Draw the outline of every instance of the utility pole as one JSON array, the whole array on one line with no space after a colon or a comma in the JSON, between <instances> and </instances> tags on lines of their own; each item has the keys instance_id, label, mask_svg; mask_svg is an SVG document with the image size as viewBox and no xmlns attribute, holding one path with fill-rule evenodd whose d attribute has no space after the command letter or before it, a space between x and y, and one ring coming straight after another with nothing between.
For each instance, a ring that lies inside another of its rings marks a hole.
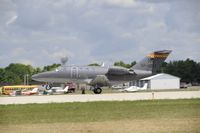
<instances>
[{"instance_id":1,"label":"utility pole","mask_svg":"<svg viewBox=\"0 0 200 133\"><path fill-rule=\"evenodd\" d=\"M29 74L25 75L27 76L27 84L25 85L29 85Z\"/></svg>"},{"instance_id":2,"label":"utility pole","mask_svg":"<svg viewBox=\"0 0 200 133\"><path fill-rule=\"evenodd\" d=\"M28 85L29 83L29 74L25 74L24 77L24 85Z\"/></svg>"},{"instance_id":3,"label":"utility pole","mask_svg":"<svg viewBox=\"0 0 200 133\"><path fill-rule=\"evenodd\" d=\"M24 85L26 85L26 75L24 75Z\"/></svg>"}]
</instances>

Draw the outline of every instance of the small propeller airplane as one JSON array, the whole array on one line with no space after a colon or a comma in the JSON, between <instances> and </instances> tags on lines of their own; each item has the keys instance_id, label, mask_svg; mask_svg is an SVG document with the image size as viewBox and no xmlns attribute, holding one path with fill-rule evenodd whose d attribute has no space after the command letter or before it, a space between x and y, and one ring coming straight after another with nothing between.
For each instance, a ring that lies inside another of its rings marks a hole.
<instances>
[{"instance_id":1,"label":"small propeller airplane","mask_svg":"<svg viewBox=\"0 0 200 133\"><path fill-rule=\"evenodd\" d=\"M86 83L94 87L93 91L95 94L99 94L102 92L102 88L100 87L117 84L121 84L132 81L140 79L154 74L159 70L161 65L166 59L171 52L171 50L162 50L160 51L156 51L149 54L146 57L131 68L129 69L123 67L115 66L106 67L104 66L86 66L64 65L54 71L50 71L37 74L33 75L32 79L36 81L50 83L62 83L64 84L69 82L80 83Z\"/></svg>"},{"instance_id":2,"label":"small propeller airplane","mask_svg":"<svg viewBox=\"0 0 200 133\"><path fill-rule=\"evenodd\" d=\"M27 91L22 91L21 94L24 95L31 95L38 94L39 90L38 88L34 88L34 89Z\"/></svg>"},{"instance_id":3,"label":"small propeller airplane","mask_svg":"<svg viewBox=\"0 0 200 133\"><path fill-rule=\"evenodd\" d=\"M124 89L120 89L119 91L124 92L136 92L142 90L146 90L148 85L146 82L143 87L134 86L130 86L130 87Z\"/></svg>"}]
</instances>

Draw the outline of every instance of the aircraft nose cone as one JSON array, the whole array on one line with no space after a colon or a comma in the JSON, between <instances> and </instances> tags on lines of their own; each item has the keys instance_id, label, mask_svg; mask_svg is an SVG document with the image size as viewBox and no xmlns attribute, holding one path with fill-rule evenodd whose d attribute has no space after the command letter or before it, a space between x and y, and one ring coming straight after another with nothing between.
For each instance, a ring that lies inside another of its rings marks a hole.
<instances>
[{"instance_id":1,"label":"aircraft nose cone","mask_svg":"<svg viewBox=\"0 0 200 133\"><path fill-rule=\"evenodd\" d=\"M36 81L44 82L48 82L49 81L53 78L55 77L53 76L57 76L55 74L57 73L53 72L44 72L42 73L36 74L32 76L32 79Z\"/></svg>"},{"instance_id":2,"label":"aircraft nose cone","mask_svg":"<svg viewBox=\"0 0 200 133\"><path fill-rule=\"evenodd\" d=\"M40 81L45 78L50 77L48 76L52 73L48 72L44 72L42 73L36 74L32 76L32 79L36 81Z\"/></svg>"},{"instance_id":3,"label":"aircraft nose cone","mask_svg":"<svg viewBox=\"0 0 200 133\"><path fill-rule=\"evenodd\" d=\"M36 80L40 77L39 74L34 74L33 76L32 74L32 79L35 80Z\"/></svg>"}]
</instances>

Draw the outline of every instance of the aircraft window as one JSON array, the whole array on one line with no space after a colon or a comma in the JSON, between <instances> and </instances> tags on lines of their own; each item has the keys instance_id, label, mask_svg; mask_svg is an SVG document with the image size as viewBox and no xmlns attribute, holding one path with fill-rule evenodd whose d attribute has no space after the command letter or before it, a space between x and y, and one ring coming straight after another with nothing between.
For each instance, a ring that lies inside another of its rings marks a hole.
<instances>
[{"instance_id":1,"label":"aircraft window","mask_svg":"<svg viewBox=\"0 0 200 133\"><path fill-rule=\"evenodd\" d=\"M67 67L61 67L63 66L59 67L54 71L63 71L67 70Z\"/></svg>"},{"instance_id":2,"label":"aircraft window","mask_svg":"<svg viewBox=\"0 0 200 133\"><path fill-rule=\"evenodd\" d=\"M129 68L129 73L134 74L135 73L134 70L130 69Z\"/></svg>"},{"instance_id":3,"label":"aircraft window","mask_svg":"<svg viewBox=\"0 0 200 133\"><path fill-rule=\"evenodd\" d=\"M61 67L59 67L55 69L56 72L60 71L64 68Z\"/></svg>"}]
</instances>

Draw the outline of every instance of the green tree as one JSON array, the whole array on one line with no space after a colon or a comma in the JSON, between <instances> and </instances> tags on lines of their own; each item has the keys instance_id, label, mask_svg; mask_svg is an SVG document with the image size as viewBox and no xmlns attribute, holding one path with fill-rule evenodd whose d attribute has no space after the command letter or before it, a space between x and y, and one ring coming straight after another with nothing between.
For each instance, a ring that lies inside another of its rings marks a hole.
<instances>
[{"instance_id":1,"label":"green tree","mask_svg":"<svg viewBox=\"0 0 200 133\"><path fill-rule=\"evenodd\" d=\"M200 63L198 63L197 66L196 79L199 84L200 82Z\"/></svg>"},{"instance_id":2,"label":"green tree","mask_svg":"<svg viewBox=\"0 0 200 133\"><path fill-rule=\"evenodd\" d=\"M180 77L182 81L189 82L200 82L199 78L200 76L200 68L199 63L197 63L194 61L190 59L186 59L184 62L183 60L170 62L167 65L166 63L164 67L163 65L163 70L166 74L167 73Z\"/></svg>"},{"instance_id":3,"label":"green tree","mask_svg":"<svg viewBox=\"0 0 200 133\"><path fill-rule=\"evenodd\" d=\"M60 66L62 65L60 64L51 64L53 65L44 66L43 71L42 69L43 72L47 71L51 71L54 70Z\"/></svg>"},{"instance_id":4,"label":"green tree","mask_svg":"<svg viewBox=\"0 0 200 133\"><path fill-rule=\"evenodd\" d=\"M5 76L4 80L6 80L8 82L15 84L22 84L25 75L29 75L29 77L31 77L32 73L33 75L34 69L31 65L27 65L16 63L17 64L11 63L10 65L5 68L5 72L4 76ZM29 82L31 79L31 78L29 78Z\"/></svg>"},{"instance_id":5,"label":"green tree","mask_svg":"<svg viewBox=\"0 0 200 133\"><path fill-rule=\"evenodd\" d=\"M36 74L42 72L42 69L38 67L34 69L33 74Z\"/></svg>"},{"instance_id":6,"label":"green tree","mask_svg":"<svg viewBox=\"0 0 200 133\"><path fill-rule=\"evenodd\" d=\"M91 64L87 65L89 66L101 66L99 64L95 63Z\"/></svg>"},{"instance_id":7,"label":"green tree","mask_svg":"<svg viewBox=\"0 0 200 133\"><path fill-rule=\"evenodd\" d=\"M0 68L0 83L4 81L4 77L5 71L3 68Z\"/></svg>"},{"instance_id":8,"label":"green tree","mask_svg":"<svg viewBox=\"0 0 200 133\"><path fill-rule=\"evenodd\" d=\"M130 63L132 64L127 64L122 61L118 61L114 63L114 66L119 66L127 68L130 68L136 64L136 62L134 61Z\"/></svg>"},{"instance_id":9,"label":"green tree","mask_svg":"<svg viewBox=\"0 0 200 133\"><path fill-rule=\"evenodd\" d=\"M4 78L3 82L11 84L20 84L24 81L21 79L20 78L20 77L14 73L10 71L5 71Z\"/></svg>"}]
</instances>

